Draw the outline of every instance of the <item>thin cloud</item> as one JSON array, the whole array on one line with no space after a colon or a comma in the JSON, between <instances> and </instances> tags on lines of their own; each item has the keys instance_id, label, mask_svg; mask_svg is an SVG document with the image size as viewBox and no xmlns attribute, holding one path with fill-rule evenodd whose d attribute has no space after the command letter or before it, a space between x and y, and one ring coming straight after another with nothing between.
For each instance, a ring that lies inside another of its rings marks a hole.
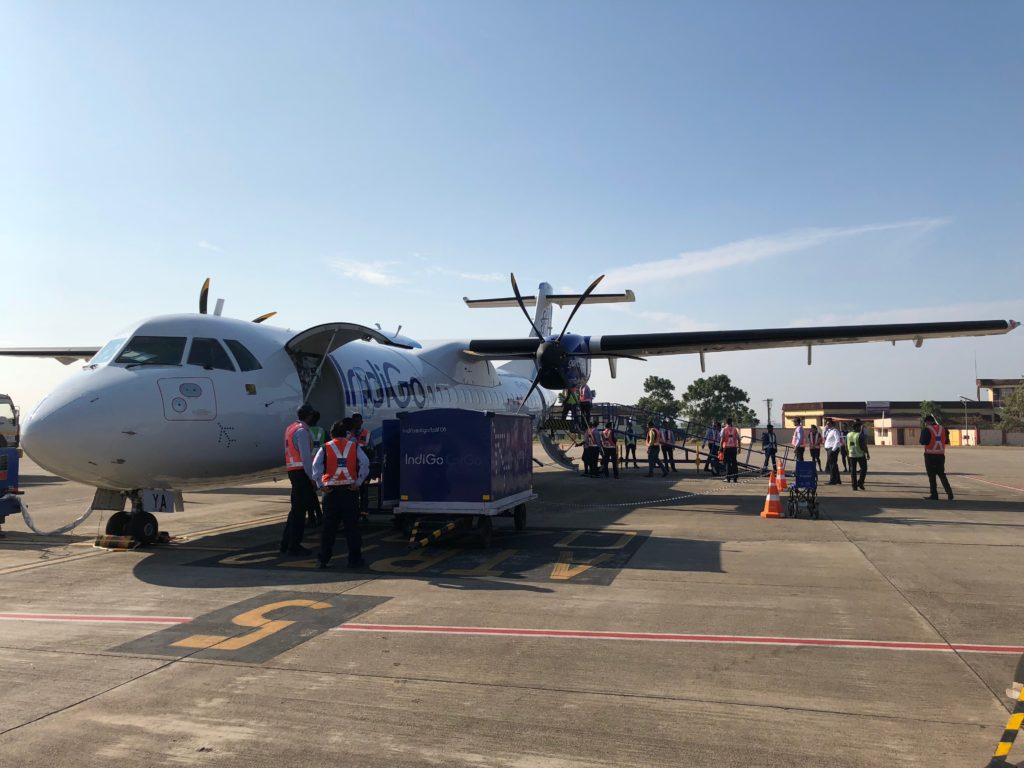
<instances>
[{"instance_id":1,"label":"thin cloud","mask_svg":"<svg viewBox=\"0 0 1024 768\"><path fill-rule=\"evenodd\" d=\"M198 248L211 251L218 253L223 253L224 249L221 247L206 240L201 240L195 243Z\"/></svg>"},{"instance_id":2,"label":"thin cloud","mask_svg":"<svg viewBox=\"0 0 1024 768\"><path fill-rule=\"evenodd\" d=\"M500 282L508 279L504 274L492 272L487 273L465 272L437 266L430 266L427 271L431 273L443 275L471 281L486 282Z\"/></svg>"},{"instance_id":3,"label":"thin cloud","mask_svg":"<svg viewBox=\"0 0 1024 768\"><path fill-rule=\"evenodd\" d=\"M334 259L329 262L330 267L343 277L360 281L371 285L385 287L397 285L406 282L397 276L392 268L397 266L396 262L358 262L341 259Z\"/></svg>"},{"instance_id":4,"label":"thin cloud","mask_svg":"<svg viewBox=\"0 0 1024 768\"><path fill-rule=\"evenodd\" d=\"M916 230L921 234L946 223L945 219L932 218L840 228L813 228L737 241L707 249L684 252L674 258L640 263L608 271L606 275L607 284L640 284L667 281L695 274L710 272L763 260L816 247L837 240L872 233L901 230Z\"/></svg>"}]
</instances>

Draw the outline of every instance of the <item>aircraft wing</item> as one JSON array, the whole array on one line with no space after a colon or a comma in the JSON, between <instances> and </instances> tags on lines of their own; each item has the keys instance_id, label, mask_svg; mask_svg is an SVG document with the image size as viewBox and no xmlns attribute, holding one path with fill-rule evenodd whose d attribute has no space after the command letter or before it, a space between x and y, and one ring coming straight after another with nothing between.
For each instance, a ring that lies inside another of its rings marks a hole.
<instances>
[{"instance_id":1,"label":"aircraft wing","mask_svg":"<svg viewBox=\"0 0 1024 768\"><path fill-rule=\"evenodd\" d=\"M704 353L788 347L811 347L823 345L890 341L911 341L918 347L927 339L1006 334L1020 324L1012 320L975 321L836 326L609 335L586 337L586 347L575 350L569 354L597 357L642 356ZM533 358L541 341L536 338L472 340L467 350L475 355L497 359Z\"/></svg>"},{"instance_id":2,"label":"aircraft wing","mask_svg":"<svg viewBox=\"0 0 1024 768\"><path fill-rule=\"evenodd\" d=\"M27 358L54 358L66 366L78 360L89 360L99 351L100 347L67 347L65 348L0 348L0 356L7 356Z\"/></svg>"}]
</instances>

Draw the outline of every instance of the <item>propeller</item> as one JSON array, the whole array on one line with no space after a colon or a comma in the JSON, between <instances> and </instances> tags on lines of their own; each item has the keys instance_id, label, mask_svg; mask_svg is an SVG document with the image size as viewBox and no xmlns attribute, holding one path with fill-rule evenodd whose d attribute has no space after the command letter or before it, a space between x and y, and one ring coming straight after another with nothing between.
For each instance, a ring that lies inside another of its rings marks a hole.
<instances>
[{"instance_id":1,"label":"propeller","mask_svg":"<svg viewBox=\"0 0 1024 768\"><path fill-rule=\"evenodd\" d=\"M581 296L574 307L569 316L562 331L559 335L557 340L560 341L565 334L576 312L603 279L605 275L601 275L594 280Z\"/></svg>"},{"instance_id":2,"label":"propeller","mask_svg":"<svg viewBox=\"0 0 1024 768\"><path fill-rule=\"evenodd\" d=\"M543 335L537 327L532 318L527 310L516 281L514 273L510 273L511 283L518 304L539 339L543 339Z\"/></svg>"},{"instance_id":3,"label":"propeller","mask_svg":"<svg viewBox=\"0 0 1024 768\"><path fill-rule=\"evenodd\" d=\"M209 289L210 287L210 278L208 277L204 282L200 292L199 305L199 314L207 314Z\"/></svg>"},{"instance_id":4,"label":"propeller","mask_svg":"<svg viewBox=\"0 0 1024 768\"><path fill-rule=\"evenodd\" d=\"M261 323L277 314L277 311L266 313L252 320L252 322L257 324Z\"/></svg>"}]
</instances>

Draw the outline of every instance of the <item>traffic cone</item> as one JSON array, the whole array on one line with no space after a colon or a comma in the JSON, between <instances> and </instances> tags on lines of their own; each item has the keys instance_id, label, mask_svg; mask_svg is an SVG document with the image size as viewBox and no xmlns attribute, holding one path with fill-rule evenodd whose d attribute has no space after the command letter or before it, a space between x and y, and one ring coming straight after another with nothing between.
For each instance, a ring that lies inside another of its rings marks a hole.
<instances>
[{"instance_id":1,"label":"traffic cone","mask_svg":"<svg viewBox=\"0 0 1024 768\"><path fill-rule=\"evenodd\" d=\"M772 475L769 481L769 486L764 507L760 515L762 518L780 518L783 516L782 511L782 505L780 499L778 486L774 475Z\"/></svg>"},{"instance_id":2,"label":"traffic cone","mask_svg":"<svg viewBox=\"0 0 1024 768\"><path fill-rule=\"evenodd\" d=\"M777 468L776 475L776 480L777 488L780 493L787 490L788 486L785 475L784 464L783 460L776 459Z\"/></svg>"}]
</instances>

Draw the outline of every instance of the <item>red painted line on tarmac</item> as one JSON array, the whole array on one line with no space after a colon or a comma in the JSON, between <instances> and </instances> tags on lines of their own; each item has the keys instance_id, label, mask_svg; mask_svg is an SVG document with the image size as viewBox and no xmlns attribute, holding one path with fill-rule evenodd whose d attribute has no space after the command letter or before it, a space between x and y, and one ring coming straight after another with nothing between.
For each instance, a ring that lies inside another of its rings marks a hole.
<instances>
[{"instance_id":1,"label":"red painted line on tarmac","mask_svg":"<svg viewBox=\"0 0 1024 768\"><path fill-rule=\"evenodd\" d=\"M49 622L91 622L124 623L163 624L177 624L192 622L191 617L176 617L108 615L55 614L29 613L0 613L0 620L40 621Z\"/></svg>"},{"instance_id":2,"label":"red painted line on tarmac","mask_svg":"<svg viewBox=\"0 0 1024 768\"><path fill-rule=\"evenodd\" d=\"M506 628L458 627L411 625L350 624L340 625L337 630L379 632L558 638L569 639L630 640L637 641L759 645L812 646L908 651L956 652L972 652L1018 654L1024 653L1024 646L972 645L920 642L878 641L844 639L685 634L565 630Z\"/></svg>"}]
</instances>

